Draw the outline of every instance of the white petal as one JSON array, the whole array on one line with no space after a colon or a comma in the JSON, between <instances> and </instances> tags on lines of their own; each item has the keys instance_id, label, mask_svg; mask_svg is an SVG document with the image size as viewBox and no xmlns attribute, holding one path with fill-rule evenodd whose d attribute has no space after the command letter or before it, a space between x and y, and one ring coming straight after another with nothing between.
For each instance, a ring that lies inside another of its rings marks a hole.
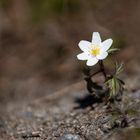
<instances>
[{"instance_id":1,"label":"white petal","mask_svg":"<svg viewBox=\"0 0 140 140\"><path fill-rule=\"evenodd\" d=\"M92 43L98 45L101 43L101 38L99 33L97 32L93 32L92 39Z\"/></svg>"},{"instance_id":2,"label":"white petal","mask_svg":"<svg viewBox=\"0 0 140 140\"><path fill-rule=\"evenodd\" d=\"M107 51L111 46L113 42L113 40L112 39L108 39L104 41L101 43L101 48L105 51Z\"/></svg>"},{"instance_id":3,"label":"white petal","mask_svg":"<svg viewBox=\"0 0 140 140\"><path fill-rule=\"evenodd\" d=\"M101 52L100 54L96 56L97 58L97 59L101 60L105 59L108 55L108 53L106 52Z\"/></svg>"},{"instance_id":4,"label":"white petal","mask_svg":"<svg viewBox=\"0 0 140 140\"><path fill-rule=\"evenodd\" d=\"M80 41L78 45L82 51L87 52L88 52L88 48L91 44L91 42L83 40L81 41Z\"/></svg>"},{"instance_id":5,"label":"white petal","mask_svg":"<svg viewBox=\"0 0 140 140\"><path fill-rule=\"evenodd\" d=\"M89 57L87 53L80 53L82 54L78 54L77 57L79 60L88 60Z\"/></svg>"},{"instance_id":6,"label":"white petal","mask_svg":"<svg viewBox=\"0 0 140 140\"><path fill-rule=\"evenodd\" d=\"M96 64L98 61L99 60L95 57L93 58L88 59L87 63L85 63L89 66L92 66Z\"/></svg>"}]
</instances>

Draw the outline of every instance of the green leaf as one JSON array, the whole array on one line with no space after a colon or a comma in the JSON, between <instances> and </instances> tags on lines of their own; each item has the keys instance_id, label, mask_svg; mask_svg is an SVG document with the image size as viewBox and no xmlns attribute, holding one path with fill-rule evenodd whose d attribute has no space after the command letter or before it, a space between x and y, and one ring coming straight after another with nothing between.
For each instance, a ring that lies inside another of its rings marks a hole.
<instances>
[{"instance_id":1,"label":"green leaf","mask_svg":"<svg viewBox=\"0 0 140 140\"><path fill-rule=\"evenodd\" d=\"M114 96L116 92L116 82L115 78L112 78L112 90Z\"/></svg>"},{"instance_id":2,"label":"green leaf","mask_svg":"<svg viewBox=\"0 0 140 140\"><path fill-rule=\"evenodd\" d=\"M117 62L116 64L116 75L120 74L123 70L124 64L125 63L118 64Z\"/></svg>"},{"instance_id":3,"label":"green leaf","mask_svg":"<svg viewBox=\"0 0 140 140\"><path fill-rule=\"evenodd\" d=\"M119 51L121 50L117 48L113 48L111 49L110 49L106 52L111 53L113 53L117 51Z\"/></svg>"}]
</instances>

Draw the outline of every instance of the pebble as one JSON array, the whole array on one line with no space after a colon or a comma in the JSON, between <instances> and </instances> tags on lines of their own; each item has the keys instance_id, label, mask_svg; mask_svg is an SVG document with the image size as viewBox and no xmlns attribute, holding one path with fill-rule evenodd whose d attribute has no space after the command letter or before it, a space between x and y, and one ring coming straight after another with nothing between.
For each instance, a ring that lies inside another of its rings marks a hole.
<instances>
[{"instance_id":1,"label":"pebble","mask_svg":"<svg viewBox=\"0 0 140 140\"><path fill-rule=\"evenodd\" d=\"M131 93L133 94L130 94L130 98L131 97L135 99L140 99L140 90L136 90Z\"/></svg>"},{"instance_id":2,"label":"pebble","mask_svg":"<svg viewBox=\"0 0 140 140\"><path fill-rule=\"evenodd\" d=\"M59 139L62 140L82 140L80 136L78 134L74 134L69 133L62 135L63 136Z\"/></svg>"},{"instance_id":3,"label":"pebble","mask_svg":"<svg viewBox=\"0 0 140 140\"><path fill-rule=\"evenodd\" d=\"M29 138L36 137L40 137L40 132L36 131L37 132L22 132L18 134L23 138Z\"/></svg>"}]
</instances>

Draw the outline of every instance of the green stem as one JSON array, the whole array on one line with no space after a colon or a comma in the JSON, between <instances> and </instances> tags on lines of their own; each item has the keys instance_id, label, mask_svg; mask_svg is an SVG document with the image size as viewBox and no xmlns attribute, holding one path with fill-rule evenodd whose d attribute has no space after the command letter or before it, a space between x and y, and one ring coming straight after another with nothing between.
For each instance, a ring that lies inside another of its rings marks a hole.
<instances>
[{"instance_id":1,"label":"green stem","mask_svg":"<svg viewBox=\"0 0 140 140\"><path fill-rule=\"evenodd\" d=\"M106 74L103 62L101 59L99 62L100 69L103 74L105 79L106 79L107 75L106 77Z\"/></svg>"}]
</instances>

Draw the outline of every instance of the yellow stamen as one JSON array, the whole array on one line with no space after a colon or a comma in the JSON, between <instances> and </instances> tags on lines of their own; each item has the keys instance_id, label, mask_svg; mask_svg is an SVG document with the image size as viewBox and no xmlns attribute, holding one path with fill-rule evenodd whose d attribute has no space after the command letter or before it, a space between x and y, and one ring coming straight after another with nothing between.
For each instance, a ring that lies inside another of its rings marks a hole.
<instances>
[{"instance_id":1,"label":"yellow stamen","mask_svg":"<svg viewBox=\"0 0 140 140\"><path fill-rule=\"evenodd\" d=\"M90 51L89 49L90 54L94 56L98 55L100 51L100 47L97 45L93 45L93 43L90 47Z\"/></svg>"}]
</instances>

